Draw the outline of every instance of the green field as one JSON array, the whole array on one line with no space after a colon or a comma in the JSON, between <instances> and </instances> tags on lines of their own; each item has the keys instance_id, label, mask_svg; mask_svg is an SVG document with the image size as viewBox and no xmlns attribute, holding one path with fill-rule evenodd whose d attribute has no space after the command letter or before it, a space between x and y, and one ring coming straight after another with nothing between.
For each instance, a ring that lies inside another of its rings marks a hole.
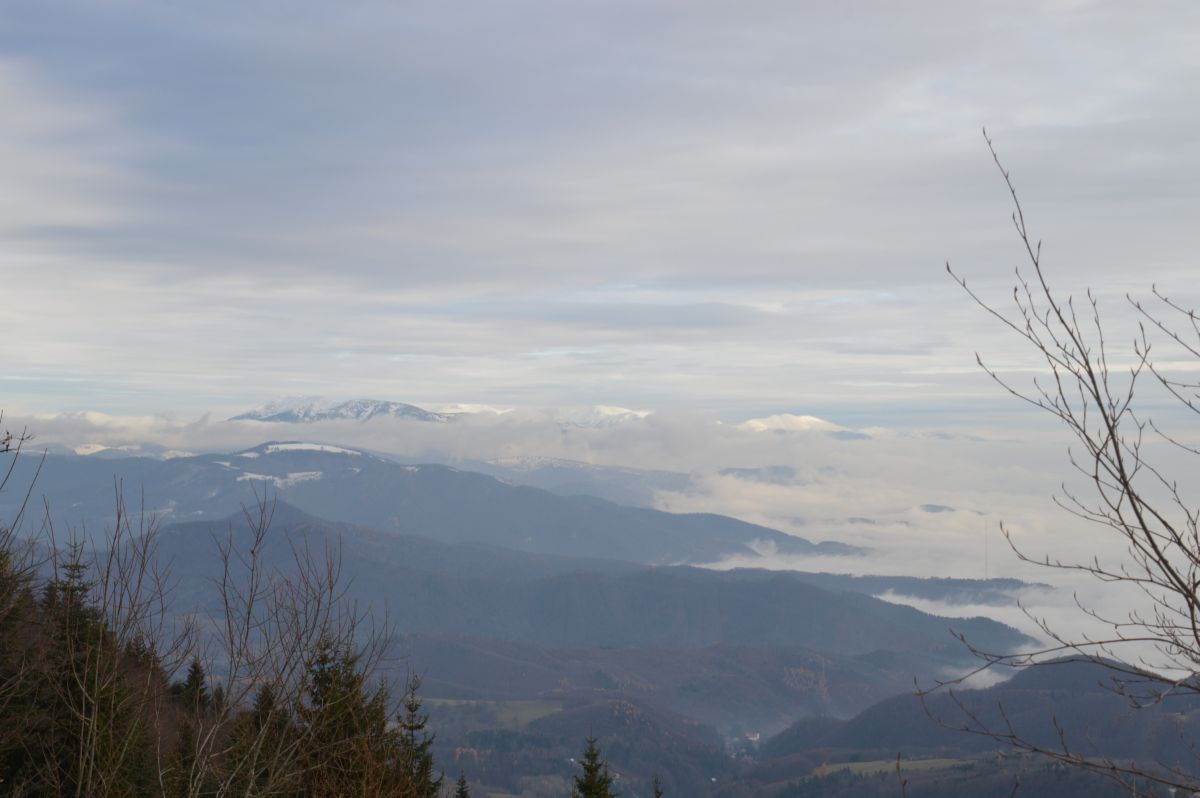
<instances>
[{"instance_id":1,"label":"green field","mask_svg":"<svg viewBox=\"0 0 1200 798\"><path fill-rule=\"evenodd\" d=\"M460 712L464 715L477 714L481 711L486 713L489 727L517 731L523 729L531 723L560 711L563 705L559 701L543 700L486 701L473 700L428 698L423 701L434 713L440 709L451 713Z\"/></svg>"},{"instance_id":2,"label":"green field","mask_svg":"<svg viewBox=\"0 0 1200 798\"><path fill-rule=\"evenodd\" d=\"M887 772L894 772L897 767L897 760L873 760L875 761L837 763L823 765L812 774L812 778L819 778L837 772L845 771L860 775L866 775ZM932 759L900 760L899 766L901 771L924 771L948 769L964 764L967 760L942 758Z\"/></svg>"}]
</instances>

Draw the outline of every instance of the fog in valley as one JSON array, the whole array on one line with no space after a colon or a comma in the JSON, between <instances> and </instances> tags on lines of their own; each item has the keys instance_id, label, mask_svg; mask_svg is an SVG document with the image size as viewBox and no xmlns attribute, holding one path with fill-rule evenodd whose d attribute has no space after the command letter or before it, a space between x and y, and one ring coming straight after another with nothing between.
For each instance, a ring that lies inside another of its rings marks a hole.
<instances>
[{"instance_id":1,"label":"fog in valley","mask_svg":"<svg viewBox=\"0 0 1200 798\"><path fill-rule=\"evenodd\" d=\"M0 349L0 782L20 795L563 797L1167 796L1200 792L1200 584L1197 270L1199 6L1075 0L697 4L608 2L208 4L15 2L0 13L0 262L5 330Z\"/></svg>"}]
</instances>

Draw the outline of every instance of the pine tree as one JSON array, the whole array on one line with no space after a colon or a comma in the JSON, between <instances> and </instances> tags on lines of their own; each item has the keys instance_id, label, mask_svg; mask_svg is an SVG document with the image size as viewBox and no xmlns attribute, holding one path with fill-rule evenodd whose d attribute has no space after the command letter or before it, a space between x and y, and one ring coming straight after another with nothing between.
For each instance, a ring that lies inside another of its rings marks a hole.
<instances>
[{"instance_id":1,"label":"pine tree","mask_svg":"<svg viewBox=\"0 0 1200 798\"><path fill-rule=\"evenodd\" d=\"M45 662L34 676L39 704L44 707L51 721L44 734L31 737L31 759L45 790L52 794L92 794L104 784L110 795L148 795L155 781L154 748L147 716L147 696L133 682L129 665L123 661L123 652L91 597L92 585L87 578L87 567L82 561L80 548L72 548L69 560L60 567L61 577L48 583L40 610L46 623Z\"/></svg>"},{"instance_id":2,"label":"pine tree","mask_svg":"<svg viewBox=\"0 0 1200 798\"><path fill-rule=\"evenodd\" d=\"M35 777L31 749L37 748L37 740L46 733L52 721L43 703L39 703L32 663L37 659L33 654L39 612L27 572L15 566L11 551L0 549L0 710L0 784L15 794L20 794L25 783ZM0 536L7 536L7 530L0 530Z\"/></svg>"},{"instance_id":3,"label":"pine tree","mask_svg":"<svg viewBox=\"0 0 1200 798\"><path fill-rule=\"evenodd\" d=\"M185 679L178 687L176 691L186 710L198 715L209 706L210 698L205 671L199 660L194 658L190 664Z\"/></svg>"},{"instance_id":4,"label":"pine tree","mask_svg":"<svg viewBox=\"0 0 1200 798\"><path fill-rule=\"evenodd\" d=\"M422 704L417 694L422 680L414 674L408 681L402 702L402 713L399 720L402 769L411 781L414 798L438 798L443 784L443 775L434 776L434 764L431 748L435 737L427 732L428 715L422 711Z\"/></svg>"},{"instance_id":5,"label":"pine tree","mask_svg":"<svg viewBox=\"0 0 1200 798\"><path fill-rule=\"evenodd\" d=\"M231 741L224 761L231 795L253 795L296 794L299 766L296 762L298 732L290 711L278 701L274 688L268 684L259 688L255 695L253 707L239 714L233 724Z\"/></svg>"},{"instance_id":6,"label":"pine tree","mask_svg":"<svg viewBox=\"0 0 1200 798\"><path fill-rule=\"evenodd\" d=\"M359 666L359 657L344 647L322 641L310 669L308 697L300 712L301 756L306 795L404 796L408 798L440 798L443 778L433 776L432 737L425 732L427 718L416 695L417 681L410 682L402 702L403 712L394 729L388 726L390 695L385 686L369 687L367 672Z\"/></svg>"},{"instance_id":7,"label":"pine tree","mask_svg":"<svg viewBox=\"0 0 1200 798\"><path fill-rule=\"evenodd\" d=\"M586 747L581 764L583 774L574 777L574 788L572 792L572 798L615 798L619 794L612 791L613 779L609 773L607 763L601 760L595 737L588 737Z\"/></svg>"},{"instance_id":8,"label":"pine tree","mask_svg":"<svg viewBox=\"0 0 1200 798\"><path fill-rule=\"evenodd\" d=\"M171 783L175 794L182 797L196 794L197 790L206 795L213 793L211 764L208 757L200 753L197 744L211 728L213 701L208 687L206 672L198 658L192 658L184 680L170 688L182 711L182 721L175 753L173 758Z\"/></svg>"},{"instance_id":9,"label":"pine tree","mask_svg":"<svg viewBox=\"0 0 1200 798\"><path fill-rule=\"evenodd\" d=\"M224 709L226 697L224 687L219 683L212 687L208 704L214 712L218 713Z\"/></svg>"},{"instance_id":10,"label":"pine tree","mask_svg":"<svg viewBox=\"0 0 1200 798\"><path fill-rule=\"evenodd\" d=\"M465 775L461 774L456 784L456 789L454 794L454 798L470 798L470 792L467 780L465 779Z\"/></svg>"},{"instance_id":11,"label":"pine tree","mask_svg":"<svg viewBox=\"0 0 1200 798\"><path fill-rule=\"evenodd\" d=\"M370 794L364 781L376 776L372 754L387 741L387 714L379 695L368 695L364 677L357 667L357 657L329 641L322 641L309 668L309 683L306 703L300 710L303 743L301 754L307 794L312 796Z\"/></svg>"}]
</instances>

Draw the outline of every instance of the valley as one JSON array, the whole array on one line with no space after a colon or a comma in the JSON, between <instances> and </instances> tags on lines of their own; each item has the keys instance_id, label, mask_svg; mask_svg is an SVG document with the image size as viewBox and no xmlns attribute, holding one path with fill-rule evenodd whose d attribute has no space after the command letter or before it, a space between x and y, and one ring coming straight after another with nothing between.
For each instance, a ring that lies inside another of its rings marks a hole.
<instances>
[{"instance_id":1,"label":"valley","mask_svg":"<svg viewBox=\"0 0 1200 798\"><path fill-rule=\"evenodd\" d=\"M956 634L993 649L1009 650L1032 642L1021 633L987 618L941 618L875 597L896 594L952 603L1005 605L1031 586L1014 580L927 579L748 569L714 570L693 566L762 544L855 559L862 552L844 544L810 541L719 516L680 516L576 494L565 496L438 464L413 465L338 445L279 441L236 452L164 459L47 455L39 465L37 486L58 525L79 531L102 529L115 490L135 486L155 527L155 556L171 573L171 599L201 631L222 617L211 586L221 579L221 549L242 550L254 539L258 507L265 509L270 527L255 553L265 568L285 571L298 550L333 553L344 585L344 599L374 617L386 617L395 633L382 664L387 679L419 674L440 764L499 795L559 795L571 774L577 740L594 734L631 795L637 795L655 774L676 794L724 796L742 785L786 773L789 784L837 758L814 757L804 724L816 717L827 731L911 690L914 677L927 681L973 664ZM820 739L820 751L844 750L857 759L887 752L898 741L841 741ZM863 768L829 766L821 784L834 785ZM912 750L921 757L943 750L935 745Z\"/></svg>"}]
</instances>

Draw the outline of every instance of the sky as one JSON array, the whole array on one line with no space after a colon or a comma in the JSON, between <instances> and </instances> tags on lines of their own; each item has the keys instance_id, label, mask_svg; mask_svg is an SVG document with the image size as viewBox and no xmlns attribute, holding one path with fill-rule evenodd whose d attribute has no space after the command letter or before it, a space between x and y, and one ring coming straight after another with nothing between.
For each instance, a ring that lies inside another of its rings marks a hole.
<instances>
[{"instance_id":1,"label":"sky","mask_svg":"<svg viewBox=\"0 0 1200 798\"><path fill-rule=\"evenodd\" d=\"M1005 308L1024 255L1010 218L1014 205L981 131L985 126L1013 180L1057 296L1095 294L1115 366L1131 364L1136 315L1125 297L1146 298L1154 285L1188 307L1198 303L1200 6L1190 0L1138 3L1081 0L774 2L575 0L571 2L235 2L8 0L0 9L0 318L0 410L48 447L152 443L182 451L230 450L300 433L226 418L282 396L373 397L437 408L470 404L515 410L438 426L401 422L313 425L304 436L441 462L533 454L691 474L687 489L659 491L653 504L664 510L721 512L807 537L856 543L873 552L851 564L762 556L736 564L1065 581L1011 557L998 534L1001 521L1031 555L1122 562L1121 542L1058 512L1050 498L1071 478L1063 430L1004 392L976 365L976 353L1019 388L1039 374L1039 360L946 275L947 261L986 302ZM1195 444L1193 421L1147 390L1137 406ZM1198 361L1158 338L1155 357L1172 375L1194 376ZM1105 585L1077 584L1083 604L1121 612L1129 603ZM1034 602L1064 625L1080 622L1068 590ZM571 423L597 404L640 411L601 426ZM1156 443L1164 472L1194 481L1189 457Z\"/></svg>"},{"instance_id":2,"label":"sky","mask_svg":"<svg viewBox=\"0 0 1200 798\"><path fill-rule=\"evenodd\" d=\"M1200 247L1200 163L1193 146L1200 115L1200 8L1190 2L761 2L251 3L12 1L0 13L0 259L7 335L0 339L2 405L17 416L81 412L194 419L209 411L223 417L284 395L369 396L431 406L473 402L508 407L610 406L704 413L730 422L780 413L812 414L851 426L992 428L1028 418L976 368L974 353L1018 374L1035 362L946 277L947 260L992 302L1004 303L1022 255L1009 218L1012 204L980 131L986 125L1016 183L1053 283L1065 293L1094 288L1115 321L1129 317L1124 294L1146 295L1152 282L1186 298Z\"/></svg>"}]
</instances>

